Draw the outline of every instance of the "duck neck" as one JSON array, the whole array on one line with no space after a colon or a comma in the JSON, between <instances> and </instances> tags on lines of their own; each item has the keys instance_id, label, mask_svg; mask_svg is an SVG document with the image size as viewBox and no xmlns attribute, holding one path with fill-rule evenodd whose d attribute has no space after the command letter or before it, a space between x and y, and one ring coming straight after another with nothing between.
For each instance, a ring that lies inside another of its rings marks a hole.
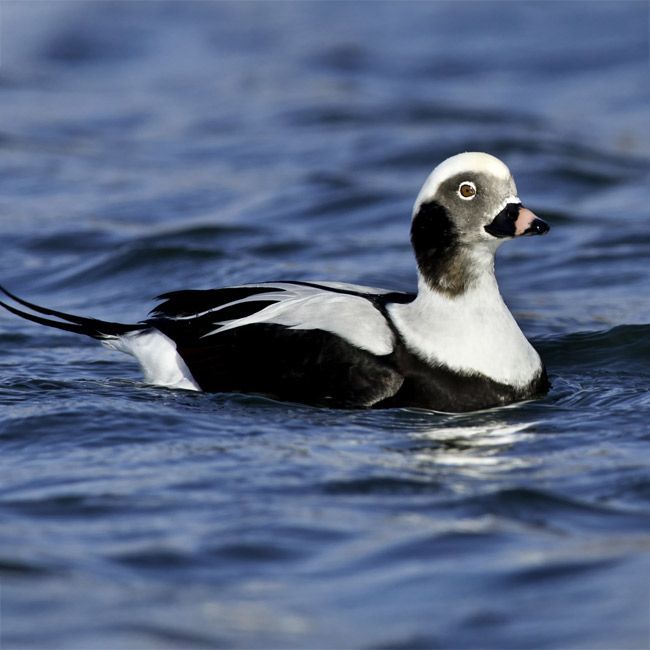
<instances>
[{"instance_id":1,"label":"duck neck","mask_svg":"<svg viewBox=\"0 0 650 650\"><path fill-rule=\"evenodd\" d=\"M504 384L520 387L533 380L541 370L541 360L525 337L502 299L494 272L493 256L485 254L474 256L475 274L464 291L452 295L449 291L438 289L420 270L418 292L413 302L389 306L389 313L407 348L434 366L441 364L457 371L468 374L478 373Z\"/></svg>"},{"instance_id":2,"label":"duck neck","mask_svg":"<svg viewBox=\"0 0 650 650\"><path fill-rule=\"evenodd\" d=\"M464 294L488 277L494 279L494 256L498 242L492 245L487 242L472 242L472 245L463 242L457 227L443 206L433 201L421 205L414 217L411 228L411 240L421 278L425 281L430 290L452 298Z\"/></svg>"}]
</instances>

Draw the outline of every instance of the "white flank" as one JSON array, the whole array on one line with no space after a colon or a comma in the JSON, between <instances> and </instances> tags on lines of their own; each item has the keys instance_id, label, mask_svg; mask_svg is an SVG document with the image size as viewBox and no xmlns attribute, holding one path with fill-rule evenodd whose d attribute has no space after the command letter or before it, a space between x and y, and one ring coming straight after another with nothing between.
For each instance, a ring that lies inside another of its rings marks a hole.
<instances>
[{"instance_id":1,"label":"white flank","mask_svg":"<svg viewBox=\"0 0 650 650\"><path fill-rule=\"evenodd\" d=\"M441 363L453 370L469 373L480 373L496 381L515 387L522 387L529 383L541 369L540 357L525 337L502 299L493 273L485 272L475 286L457 297L449 297L433 290L420 277L418 297L411 303L390 305L388 309L391 317L410 350L434 365Z\"/></svg>"},{"instance_id":2,"label":"white flank","mask_svg":"<svg viewBox=\"0 0 650 650\"><path fill-rule=\"evenodd\" d=\"M228 304L228 306L256 301L272 301L274 303L247 317L229 321L215 321L216 328L204 336L215 335L241 326L264 323L281 325L298 330L320 329L339 336L355 346L380 356L390 354L393 349L393 334L383 315L367 300L362 297L331 292L321 288L288 283L268 283L259 286L278 290L255 295ZM361 290L355 285L344 285L336 283L330 283L331 288L351 288L351 290ZM216 316L225 305L214 310ZM373 289L374 294L382 291Z\"/></svg>"},{"instance_id":3,"label":"white flank","mask_svg":"<svg viewBox=\"0 0 650 650\"><path fill-rule=\"evenodd\" d=\"M102 342L105 347L126 353L136 358L143 370L145 383L173 388L201 391L200 388L192 376L187 366L178 353L175 344L172 340L157 329L152 328L139 332L134 332L119 337L107 339Z\"/></svg>"}]
</instances>

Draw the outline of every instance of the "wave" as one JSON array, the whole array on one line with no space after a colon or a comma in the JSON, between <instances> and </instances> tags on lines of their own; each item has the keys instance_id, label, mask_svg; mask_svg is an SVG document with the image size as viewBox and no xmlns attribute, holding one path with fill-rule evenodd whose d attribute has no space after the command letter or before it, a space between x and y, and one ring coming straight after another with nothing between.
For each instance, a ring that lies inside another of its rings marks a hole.
<instances>
[{"instance_id":1,"label":"wave","mask_svg":"<svg viewBox=\"0 0 650 650\"><path fill-rule=\"evenodd\" d=\"M561 336L544 337L536 340L536 346L549 367L566 369L598 369L611 371L628 372L632 371L646 373L650 372L650 324L625 324L601 331L579 332Z\"/></svg>"}]
</instances>

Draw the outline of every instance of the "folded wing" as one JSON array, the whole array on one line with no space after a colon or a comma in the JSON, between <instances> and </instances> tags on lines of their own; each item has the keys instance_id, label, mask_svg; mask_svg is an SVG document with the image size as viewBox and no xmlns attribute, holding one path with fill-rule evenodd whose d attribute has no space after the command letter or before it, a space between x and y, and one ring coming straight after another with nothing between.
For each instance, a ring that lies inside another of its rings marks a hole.
<instances>
[{"instance_id":1,"label":"folded wing","mask_svg":"<svg viewBox=\"0 0 650 650\"><path fill-rule=\"evenodd\" d=\"M277 282L206 291L176 292L160 296L164 301L155 309L147 322L174 341L177 349L199 386L206 391L253 392L310 403L352 407L369 406L396 393L403 381L388 359L394 348L394 335L382 311L379 298L387 293L376 291L362 293L355 285L317 285L309 283Z\"/></svg>"},{"instance_id":2,"label":"folded wing","mask_svg":"<svg viewBox=\"0 0 650 650\"><path fill-rule=\"evenodd\" d=\"M154 309L148 322L159 328L164 320L185 337L193 335L198 341L249 325L277 325L296 330L322 330L338 336L354 346L380 356L388 355L393 351L394 335L384 315L375 302L378 296L389 294L377 289L334 283L317 284L292 282L277 282L201 291L184 291L168 293L159 297L165 301Z\"/></svg>"}]
</instances>

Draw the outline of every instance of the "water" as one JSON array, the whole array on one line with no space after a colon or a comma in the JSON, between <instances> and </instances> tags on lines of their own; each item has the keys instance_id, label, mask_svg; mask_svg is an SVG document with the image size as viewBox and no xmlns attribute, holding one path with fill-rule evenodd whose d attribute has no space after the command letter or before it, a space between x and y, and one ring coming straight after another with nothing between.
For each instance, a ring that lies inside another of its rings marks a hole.
<instances>
[{"instance_id":1,"label":"water","mask_svg":"<svg viewBox=\"0 0 650 650\"><path fill-rule=\"evenodd\" d=\"M411 204L430 168L450 154L478 148L507 160L526 204L553 224L550 236L509 243L499 253L498 271L504 296L547 362L554 388L545 400L477 414L446 416L414 411L328 411L244 396L193 394L146 387L129 359L68 335L0 315L0 637L3 648L421 647L458 648L648 648L650 620L650 322L648 204L650 173L648 6L646 2L470 3L194 3L6 2L2 4L0 87L0 278L5 285L35 302L111 320L141 319L159 292L272 279L328 279L412 290L416 276L407 237Z\"/></svg>"}]
</instances>

